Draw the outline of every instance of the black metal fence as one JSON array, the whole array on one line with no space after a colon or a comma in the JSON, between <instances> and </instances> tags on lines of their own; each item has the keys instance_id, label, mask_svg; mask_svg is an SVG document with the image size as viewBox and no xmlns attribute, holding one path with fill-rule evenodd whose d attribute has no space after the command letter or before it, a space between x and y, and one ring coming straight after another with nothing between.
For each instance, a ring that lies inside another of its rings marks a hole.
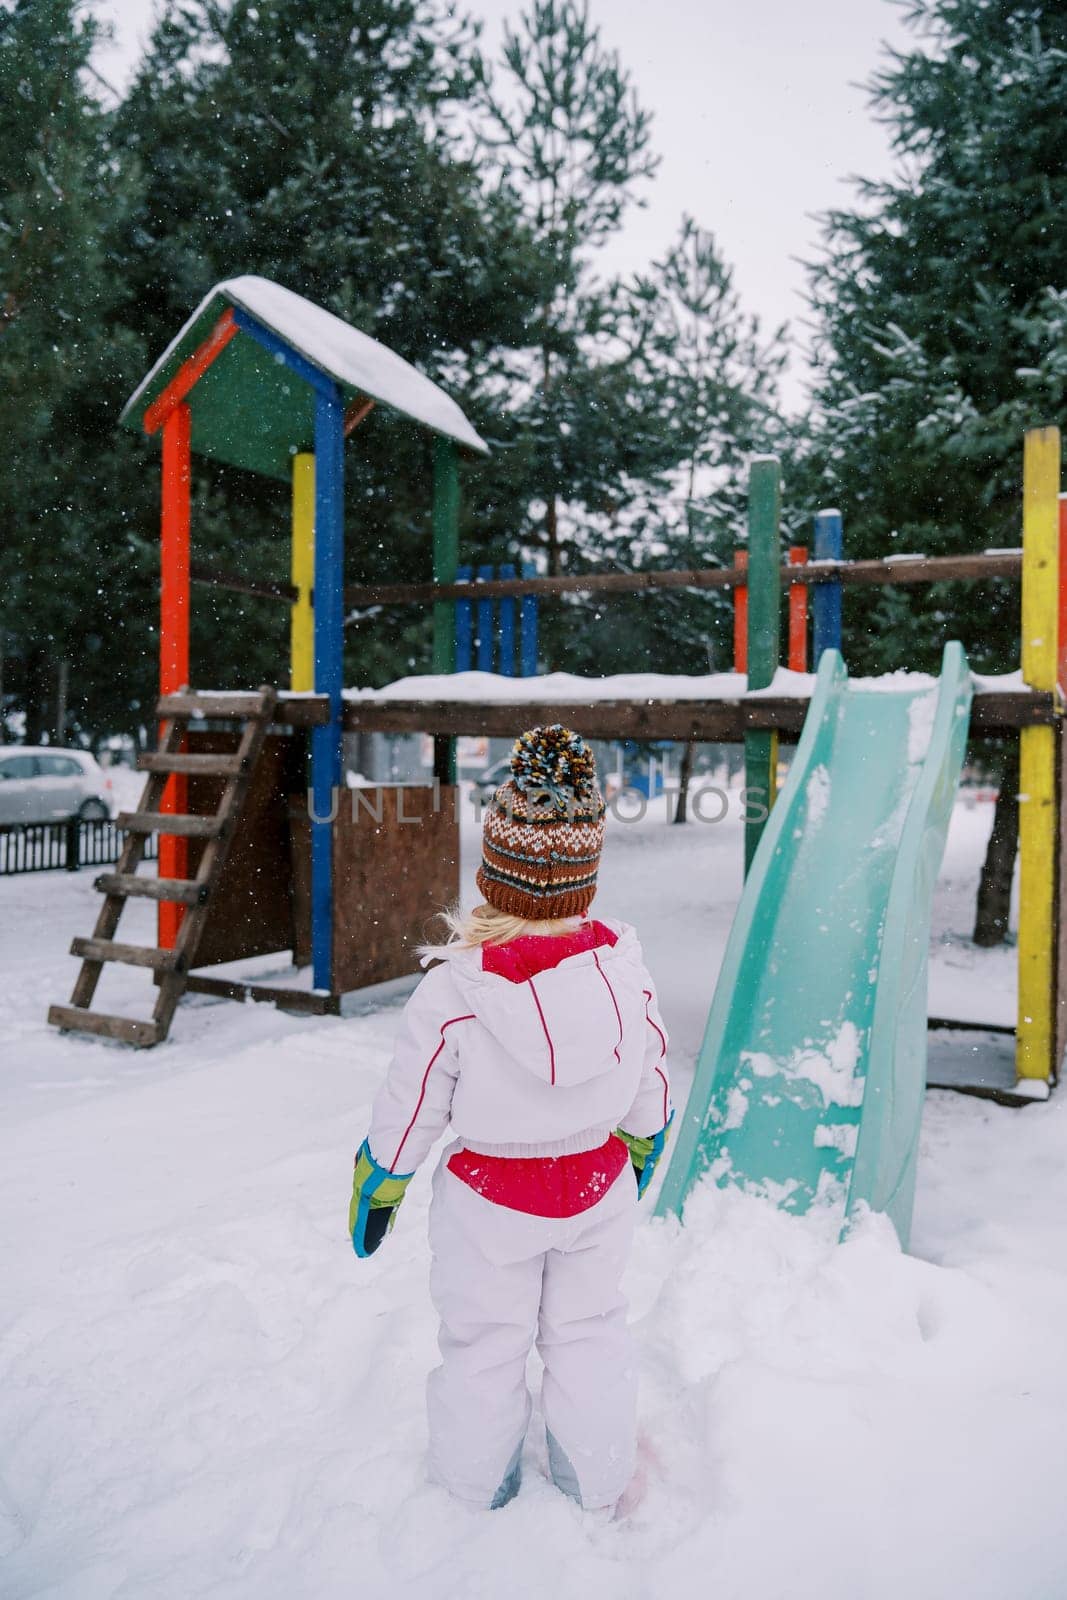
<instances>
[{"instance_id":1,"label":"black metal fence","mask_svg":"<svg viewBox=\"0 0 1067 1600\"><path fill-rule=\"evenodd\" d=\"M72 820L46 823L0 825L0 876L29 872L62 869L75 872L80 867L112 864L117 861L125 835L109 820ZM157 859L157 838L153 834L145 840L144 859Z\"/></svg>"}]
</instances>

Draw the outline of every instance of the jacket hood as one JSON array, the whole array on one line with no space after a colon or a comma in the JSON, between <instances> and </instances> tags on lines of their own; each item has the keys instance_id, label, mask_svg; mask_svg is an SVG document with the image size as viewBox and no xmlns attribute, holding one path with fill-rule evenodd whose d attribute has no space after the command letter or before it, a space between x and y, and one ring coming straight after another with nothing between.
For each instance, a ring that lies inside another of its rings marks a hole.
<instances>
[{"instance_id":1,"label":"jacket hood","mask_svg":"<svg viewBox=\"0 0 1067 1600\"><path fill-rule=\"evenodd\" d=\"M482 969L480 950L443 951L463 1000L512 1061L544 1082L557 1087L577 1086L608 1073L620 1063L624 1046L642 1024L644 1014L643 957L634 929L627 924L611 923L618 941L569 955L558 964L520 982Z\"/></svg>"}]
</instances>

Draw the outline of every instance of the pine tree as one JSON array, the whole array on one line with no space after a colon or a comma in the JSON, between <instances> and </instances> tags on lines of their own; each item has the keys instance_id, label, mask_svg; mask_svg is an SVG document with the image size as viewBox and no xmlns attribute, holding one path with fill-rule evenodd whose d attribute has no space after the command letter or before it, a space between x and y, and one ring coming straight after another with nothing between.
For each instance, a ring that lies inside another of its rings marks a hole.
<instances>
[{"instance_id":1,"label":"pine tree","mask_svg":"<svg viewBox=\"0 0 1067 1600\"><path fill-rule=\"evenodd\" d=\"M25 710L28 739L67 732L54 726L56 672L61 659L73 662L69 706L76 726L91 700L113 726L130 725L111 663L123 653L122 629L138 615L138 585L132 581L123 534L122 446L113 439L118 402L142 359L134 341L113 326L123 295L109 252L109 231L128 201L128 188L108 152L106 115L90 90L89 62L97 30L73 0L21 0L0 15L0 232L5 242L0 269L0 423L10 467L0 476L0 591L8 670L5 678Z\"/></svg>"},{"instance_id":2,"label":"pine tree","mask_svg":"<svg viewBox=\"0 0 1067 1600\"><path fill-rule=\"evenodd\" d=\"M526 420L534 495L543 505L543 542L551 575L561 571L560 501L586 507L617 495L623 456L633 458L635 441L626 444L618 426L632 408L625 393L626 369L617 362L597 362L594 346L612 331L613 295L590 284L590 258L620 226L626 207L639 199L641 181L651 176L658 164L650 149L650 119L637 101L629 76L590 20L587 0L535 0L518 27L504 32L504 82L487 96L488 123L483 137L505 171L513 175L525 200L527 218L552 268L541 307L540 360Z\"/></svg>"},{"instance_id":3,"label":"pine tree","mask_svg":"<svg viewBox=\"0 0 1067 1600\"><path fill-rule=\"evenodd\" d=\"M777 408L777 378L785 359L784 329L763 340L757 319L743 312L730 270L719 253L712 235L685 216L677 238L660 261L618 290L622 307L612 318L615 366L622 371L630 410L620 429L637 451L625 467L619 505L613 516L589 516L574 533L572 562L575 566L688 570L732 564L734 548L745 539L748 461L752 453L784 449L788 439ZM722 592L673 590L613 599L609 611L580 599L572 604L588 625L577 630L568 658L578 670L637 669L695 672L726 668L731 655L731 603Z\"/></svg>"},{"instance_id":4,"label":"pine tree","mask_svg":"<svg viewBox=\"0 0 1067 1600\"><path fill-rule=\"evenodd\" d=\"M827 256L813 269L814 300L822 322L819 381L808 482L809 501L843 506L848 555L883 555L891 551L957 552L1019 543L1022 430L1062 415L1067 392L1067 174L1063 161L1063 132L1067 117L1067 9L1031 0L912 0L908 19L922 37L917 48L894 57L872 83L874 108L891 126L901 171L893 182L862 185L859 209L834 213L827 224ZM1019 586L993 581L986 585L935 585L924 591L855 591L846 599L846 648L854 667L877 670L902 664L935 670L942 640L959 636L978 670L1009 670L1019 663ZM979 938L986 943L1003 936L1014 845L1013 753L1005 746L986 755L1000 770L1002 794L980 899Z\"/></svg>"},{"instance_id":5,"label":"pine tree","mask_svg":"<svg viewBox=\"0 0 1067 1600\"><path fill-rule=\"evenodd\" d=\"M995 0L914 0L909 19L923 37L916 49L893 58L871 84L875 112L889 122L901 167L893 182L861 184L861 206L828 218L826 257L813 268L813 293L822 328L809 500L843 506L848 553L857 556L916 550L945 553L1018 543L1022 428L1058 414L1067 387L1067 180L1062 157L1067 98L1067 17L1062 7ZM898 663L904 641L909 665L935 668L941 640L961 636L979 670L1006 670L1018 664L1018 586L993 583L981 594L972 585L936 586L922 594L854 592L845 608L849 650L856 667L879 670Z\"/></svg>"},{"instance_id":6,"label":"pine tree","mask_svg":"<svg viewBox=\"0 0 1067 1600\"><path fill-rule=\"evenodd\" d=\"M379 339L444 384L491 440L508 427L493 352L527 343L542 293L541 263L508 185L485 185L470 158L469 101L480 88L480 62L471 25L434 0L320 0L313 10L302 0L171 0L117 121L118 148L142 173L142 200L127 230L137 332L157 355L212 283L248 271L279 281ZM347 447L347 576L351 582L388 578L429 579L430 442L425 433L392 414L373 412ZM194 477L194 543L200 556L262 576L286 575L288 507L285 487L197 462ZM286 617L268 602L198 593L193 618L194 673L199 681L246 682L284 672ZM357 626L349 632L348 677L371 682L426 666L429 617L409 606L395 613L396 627ZM510 462L494 460L466 476L466 525L491 538Z\"/></svg>"}]
</instances>

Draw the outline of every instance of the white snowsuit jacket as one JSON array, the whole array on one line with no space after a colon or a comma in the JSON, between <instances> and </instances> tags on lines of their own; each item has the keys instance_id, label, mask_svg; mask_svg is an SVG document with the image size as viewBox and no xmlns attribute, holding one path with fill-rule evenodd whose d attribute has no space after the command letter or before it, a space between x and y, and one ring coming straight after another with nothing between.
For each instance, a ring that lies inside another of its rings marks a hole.
<instances>
[{"instance_id":1,"label":"white snowsuit jacket","mask_svg":"<svg viewBox=\"0 0 1067 1600\"><path fill-rule=\"evenodd\" d=\"M431 1475L459 1497L482 1506L499 1506L517 1492L531 1404L526 1382L527 1357L535 1339L544 1363L542 1395L551 1473L559 1488L588 1508L612 1506L630 1483L636 1450L636 1374L620 1281L631 1245L637 1191L626 1150L611 1134L620 1126L633 1136L654 1136L666 1127L671 1113L666 1061L667 1037L635 932L629 925L602 920L583 924L573 939L532 936L484 953L447 947L406 1005L389 1074L374 1103L368 1143L373 1161L400 1176L413 1173L450 1122L458 1140L437 1168L430 1216L431 1292L440 1317L441 1364L427 1382Z\"/></svg>"},{"instance_id":2,"label":"white snowsuit jacket","mask_svg":"<svg viewBox=\"0 0 1067 1600\"><path fill-rule=\"evenodd\" d=\"M414 1173L449 1123L465 1148L485 1155L549 1157L596 1149L619 1126L635 1136L655 1136L670 1120L670 1094L666 1063L667 1040L654 989L633 927L601 918L616 940L572 955L523 982L482 969L482 950L442 947L442 961L423 979L406 1006L388 1076L374 1103L368 1142L375 1162L398 1175Z\"/></svg>"}]
</instances>

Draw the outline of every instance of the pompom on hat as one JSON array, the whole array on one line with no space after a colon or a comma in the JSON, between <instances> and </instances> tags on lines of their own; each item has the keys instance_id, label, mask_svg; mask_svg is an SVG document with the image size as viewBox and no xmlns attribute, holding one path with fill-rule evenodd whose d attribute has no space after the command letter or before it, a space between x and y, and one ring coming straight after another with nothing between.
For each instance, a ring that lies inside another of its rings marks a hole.
<instances>
[{"instance_id":1,"label":"pompom on hat","mask_svg":"<svg viewBox=\"0 0 1067 1600\"><path fill-rule=\"evenodd\" d=\"M593 900L603 840L605 805L597 780L594 755L579 734L558 724L526 730L516 741L511 752L512 776L497 789L485 813L483 828L483 859L475 880L486 901L500 911L528 920L551 920L585 914Z\"/></svg>"}]
</instances>

